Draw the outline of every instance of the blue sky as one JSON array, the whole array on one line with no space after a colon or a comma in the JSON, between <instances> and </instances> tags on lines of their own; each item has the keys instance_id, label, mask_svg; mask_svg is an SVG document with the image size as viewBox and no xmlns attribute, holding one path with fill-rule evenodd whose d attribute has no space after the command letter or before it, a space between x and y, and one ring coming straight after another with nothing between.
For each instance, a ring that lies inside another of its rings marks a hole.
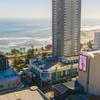
<instances>
[{"instance_id":1,"label":"blue sky","mask_svg":"<svg viewBox=\"0 0 100 100\"><path fill-rule=\"evenodd\" d=\"M28 18L43 19L49 19L51 18L51 14L52 0L0 0L0 18ZM82 3L82 18L86 18L90 19L88 18L95 19L100 19L100 0L83 0Z\"/></svg>"},{"instance_id":2,"label":"blue sky","mask_svg":"<svg viewBox=\"0 0 100 100\"><path fill-rule=\"evenodd\" d=\"M41 19L39 18L43 19L46 18L48 18L46 19L51 18L51 0L0 0L0 18L32 18Z\"/></svg>"},{"instance_id":3,"label":"blue sky","mask_svg":"<svg viewBox=\"0 0 100 100\"><path fill-rule=\"evenodd\" d=\"M100 21L100 0L82 0L82 18L85 19L99 19Z\"/></svg>"}]
</instances>

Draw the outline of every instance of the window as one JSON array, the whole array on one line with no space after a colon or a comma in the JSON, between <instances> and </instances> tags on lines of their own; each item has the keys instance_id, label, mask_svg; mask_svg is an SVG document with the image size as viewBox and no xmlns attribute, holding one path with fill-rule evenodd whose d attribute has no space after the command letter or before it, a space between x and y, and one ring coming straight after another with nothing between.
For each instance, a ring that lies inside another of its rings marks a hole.
<instances>
[{"instance_id":1,"label":"window","mask_svg":"<svg viewBox=\"0 0 100 100\"><path fill-rule=\"evenodd\" d=\"M47 73L43 73L41 74L42 78L48 78L49 76L49 74Z\"/></svg>"}]
</instances>

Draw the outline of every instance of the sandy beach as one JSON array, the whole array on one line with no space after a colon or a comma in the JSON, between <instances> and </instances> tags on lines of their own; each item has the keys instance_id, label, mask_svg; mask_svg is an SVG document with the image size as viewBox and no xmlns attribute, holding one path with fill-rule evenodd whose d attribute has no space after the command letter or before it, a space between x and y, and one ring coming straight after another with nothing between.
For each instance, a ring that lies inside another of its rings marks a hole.
<instances>
[{"instance_id":1,"label":"sandy beach","mask_svg":"<svg viewBox=\"0 0 100 100\"><path fill-rule=\"evenodd\" d=\"M90 41L93 41L94 43L94 37L95 39L94 34L96 32L100 32L100 29L94 29L96 30L83 31L81 33L81 41L79 41L83 44L86 43Z\"/></svg>"}]
</instances>

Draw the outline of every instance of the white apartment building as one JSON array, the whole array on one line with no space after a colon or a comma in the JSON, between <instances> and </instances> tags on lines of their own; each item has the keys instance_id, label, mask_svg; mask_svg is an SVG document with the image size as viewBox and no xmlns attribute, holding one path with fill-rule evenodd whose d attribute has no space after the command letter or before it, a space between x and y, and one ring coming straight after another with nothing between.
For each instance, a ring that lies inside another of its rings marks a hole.
<instances>
[{"instance_id":1,"label":"white apartment building","mask_svg":"<svg viewBox=\"0 0 100 100\"><path fill-rule=\"evenodd\" d=\"M99 50L100 48L100 32L95 32L94 35L94 49L95 49Z\"/></svg>"},{"instance_id":2,"label":"white apartment building","mask_svg":"<svg viewBox=\"0 0 100 100\"><path fill-rule=\"evenodd\" d=\"M80 59L79 74L79 82L84 88L86 92L97 95L100 95L100 77L99 79L100 73L100 50L96 50L98 51L95 51L84 53L81 55L80 54Z\"/></svg>"},{"instance_id":3,"label":"white apartment building","mask_svg":"<svg viewBox=\"0 0 100 100\"><path fill-rule=\"evenodd\" d=\"M54 25L52 25L53 39L52 37L53 45L53 55L56 56L69 56L78 55L80 50L79 51L80 47L80 23L81 7L81 0L52 0L52 4L53 8L52 6L53 11L51 12L53 12L52 17L53 15L52 20L53 20L52 24Z\"/></svg>"}]
</instances>

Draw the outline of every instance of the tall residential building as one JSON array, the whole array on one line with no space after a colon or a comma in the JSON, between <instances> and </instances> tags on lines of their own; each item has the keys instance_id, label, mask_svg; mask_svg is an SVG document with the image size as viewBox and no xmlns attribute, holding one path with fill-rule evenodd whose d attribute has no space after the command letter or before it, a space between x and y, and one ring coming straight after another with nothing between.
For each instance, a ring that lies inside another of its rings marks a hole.
<instances>
[{"instance_id":1,"label":"tall residential building","mask_svg":"<svg viewBox=\"0 0 100 100\"><path fill-rule=\"evenodd\" d=\"M100 32L95 32L94 35L94 49L100 50Z\"/></svg>"},{"instance_id":2,"label":"tall residential building","mask_svg":"<svg viewBox=\"0 0 100 100\"><path fill-rule=\"evenodd\" d=\"M53 12L52 10L53 15L52 19L53 23L52 21L53 26L52 24L52 28L53 36L52 34L53 40L52 39L53 43L53 55L56 56L69 56L78 55L80 50L80 23L81 7L81 0L52 0L52 4L53 8L52 6Z\"/></svg>"}]
</instances>

